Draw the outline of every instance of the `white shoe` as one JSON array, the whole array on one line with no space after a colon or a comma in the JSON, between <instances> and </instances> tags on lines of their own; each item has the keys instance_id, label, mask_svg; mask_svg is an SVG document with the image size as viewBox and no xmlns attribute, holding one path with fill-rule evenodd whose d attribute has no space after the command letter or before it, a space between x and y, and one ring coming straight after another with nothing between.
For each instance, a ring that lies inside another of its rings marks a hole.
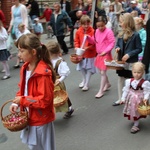
<instances>
[{"instance_id":1,"label":"white shoe","mask_svg":"<svg viewBox=\"0 0 150 150\"><path fill-rule=\"evenodd\" d=\"M82 82L79 84L79 88L83 88L84 87L84 83Z\"/></svg>"},{"instance_id":2,"label":"white shoe","mask_svg":"<svg viewBox=\"0 0 150 150\"><path fill-rule=\"evenodd\" d=\"M114 103L119 104L121 100L118 100Z\"/></svg>"},{"instance_id":3,"label":"white shoe","mask_svg":"<svg viewBox=\"0 0 150 150\"><path fill-rule=\"evenodd\" d=\"M0 72L5 73L5 70L4 69Z\"/></svg>"},{"instance_id":4,"label":"white shoe","mask_svg":"<svg viewBox=\"0 0 150 150\"><path fill-rule=\"evenodd\" d=\"M117 106L121 105L120 102L120 100L118 100L114 102L113 105L113 106Z\"/></svg>"},{"instance_id":5,"label":"white shoe","mask_svg":"<svg viewBox=\"0 0 150 150\"><path fill-rule=\"evenodd\" d=\"M88 91L90 89L86 86L85 85L82 89L82 91Z\"/></svg>"}]
</instances>

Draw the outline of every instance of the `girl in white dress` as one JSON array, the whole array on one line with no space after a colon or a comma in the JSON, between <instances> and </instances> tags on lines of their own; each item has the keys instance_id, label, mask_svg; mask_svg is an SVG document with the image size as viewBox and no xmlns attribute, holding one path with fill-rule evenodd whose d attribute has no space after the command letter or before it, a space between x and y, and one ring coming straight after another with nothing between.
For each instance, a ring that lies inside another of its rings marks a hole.
<instances>
[{"instance_id":1,"label":"girl in white dress","mask_svg":"<svg viewBox=\"0 0 150 150\"><path fill-rule=\"evenodd\" d=\"M55 86L56 90L58 88L61 90L65 90L66 92L66 89L64 81L69 74L70 74L70 70L67 64L63 59L61 56L61 50L59 45L58 42L53 41L49 41L47 44L47 47L50 53L51 61L54 69L56 73L56 79ZM74 111L73 107L72 109L72 104L69 98L68 98L67 102L63 105L55 108L55 111L58 112L66 112L63 118L66 119L70 118L72 114Z\"/></svg>"},{"instance_id":2,"label":"girl in white dress","mask_svg":"<svg viewBox=\"0 0 150 150\"><path fill-rule=\"evenodd\" d=\"M145 67L141 62L137 62L133 64L132 68L132 72L133 78L129 79L128 78L125 82L125 85L123 89L123 93L122 96L120 104L121 103L125 103L125 106L123 110L124 116L124 117L128 117L128 120L132 120L134 123L131 129L131 133L136 133L140 130L139 127L139 119L141 118L145 118L145 116L142 116L138 113L137 108L138 104L143 101L145 103L149 100L150 92L150 82L143 79L144 69L145 71Z\"/></svg>"}]
</instances>

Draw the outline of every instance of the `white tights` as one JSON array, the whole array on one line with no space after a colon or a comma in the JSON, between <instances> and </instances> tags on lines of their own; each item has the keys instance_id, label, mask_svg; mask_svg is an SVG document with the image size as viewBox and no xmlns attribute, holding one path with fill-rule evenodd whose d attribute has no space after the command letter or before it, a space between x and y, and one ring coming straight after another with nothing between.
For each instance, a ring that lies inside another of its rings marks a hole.
<instances>
[{"instance_id":1,"label":"white tights","mask_svg":"<svg viewBox=\"0 0 150 150\"><path fill-rule=\"evenodd\" d=\"M89 86L89 82L92 74L91 72L85 69L81 69L82 79L82 83L83 81L84 86L88 87Z\"/></svg>"},{"instance_id":2,"label":"white tights","mask_svg":"<svg viewBox=\"0 0 150 150\"><path fill-rule=\"evenodd\" d=\"M124 85L125 79L124 77L118 77L118 101L121 101L122 91Z\"/></svg>"},{"instance_id":3,"label":"white tights","mask_svg":"<svg viewBox=\"0 0 150 150\"><path fill-rule=\"evenodd\" d=\"M2 64L5 71L5 75L7 76L11 75L10 74L9 66L7 61L2 61Z\"/></svg>"},{"instance_id":4,"label":"white tights","mask_svg":"<svg viewBox=\"0 0 150 150\"><path fill-rule=\"evenodd\" d=\"M139 120L135 121L134 122L134 126L138 127L139 125Z\"/></svg>"}]
</instances>

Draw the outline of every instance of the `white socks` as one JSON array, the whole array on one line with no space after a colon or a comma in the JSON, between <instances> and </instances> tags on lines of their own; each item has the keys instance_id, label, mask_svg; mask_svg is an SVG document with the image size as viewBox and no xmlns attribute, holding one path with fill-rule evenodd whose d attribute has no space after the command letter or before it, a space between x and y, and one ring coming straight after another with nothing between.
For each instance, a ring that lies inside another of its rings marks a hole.
<instances>
[{"instance_id":1,"label":"white socks","mask_svg":"<svg viewBox=\"0 0 150 150\"><path fill-rule=\"evenodd\" d=\"M138 127L139 125L139 120L135 121L134 122L134 126Z\"/></svg>"},{"instance_id":2,"label":"white socks","mask_svg":"<svg viewBox=\"0 0 150 150\"><path fill-rule=\"evenodd\" d=\"M122 90L124 85L125 79L124 77L118 77L118 101L121 101L122 94Z\"/></svg>"},{"instance_id":3,"label":"white socks","mask_svg":"<svg viewBox=\"0 0 150 150\"><path fill-rule=\"evenodd\" d=\"M6 61L2 61L2 64L5 71L5 75L8 76L10 76L10 72L8 62Z\"/></svg>"}]
</instances>

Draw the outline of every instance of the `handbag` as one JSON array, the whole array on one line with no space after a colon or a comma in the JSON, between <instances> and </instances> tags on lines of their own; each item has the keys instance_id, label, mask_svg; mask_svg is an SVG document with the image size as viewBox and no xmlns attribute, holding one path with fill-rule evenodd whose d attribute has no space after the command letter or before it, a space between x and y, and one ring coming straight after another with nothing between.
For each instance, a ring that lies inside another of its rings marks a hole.
<instances>
[{"instance_id":1,"label":"handbag","mask_svg":"<svg viewBox=\"0 0 150 150\"><path fill-rule=\"evenodd\" d=\"M7 41L7 50L9 51L13 48L14 42L14 41L11 34L9 34Z\"/></svg>"}]
</instances>

